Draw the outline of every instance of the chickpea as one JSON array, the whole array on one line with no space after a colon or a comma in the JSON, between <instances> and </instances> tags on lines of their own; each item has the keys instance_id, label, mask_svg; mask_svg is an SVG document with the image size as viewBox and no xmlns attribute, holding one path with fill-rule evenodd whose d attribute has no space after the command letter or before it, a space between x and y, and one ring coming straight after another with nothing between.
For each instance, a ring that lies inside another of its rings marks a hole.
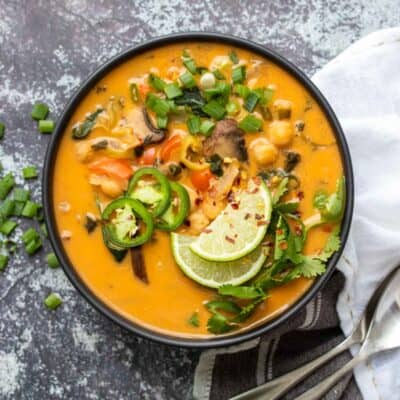
<instances>
[{"instance_id":1,"label":"chickpea","mask_svg":"<svg viewBox=\"0 0 400 400\"><path fill-rule=\"evenodd\" d=\"M207 72L203 74L200 79L200 86L204 89L210 89L214 87L216 83L216 79L213 73L209 72Z\"/></svg>"},{"instance_id":2,"label":"chickpea","mask_svg":"<svg viewBox=\"0 0 400 400\"><path fill-rule=\"evenodd\" d=\"M262 165L266 165L271 164L275 162L278 156L278 151L275 145L265 139L261 138L253 141L251 146L251 150L253 154L255 160L257 164Z\"/></svg>"},{"instance_id":3,"label":"chickpea","mask_svg":"<svg viewBox=\"0 0 400 400\"><path fill-rule=\"evenodd\" d=\"M269 129L269 138L272 143L279 147L283 147L289 145L293 139L294 135L294 130L291 123L288 121L281 120L277 121L270 122Z\"/></svg>"},{"instance_id":4,"label":"chickpea","mask_svg":"<svg viewBox=\"0 0 400 400\"><path fill-rule=\"evenodd\" d=\"M103 193L110 197L114 198L119 196L122 192L122 190L119 184L113 180L109 179L105 179L105 180L101 182L101 189Z\"/></svg>"}]
</instances>

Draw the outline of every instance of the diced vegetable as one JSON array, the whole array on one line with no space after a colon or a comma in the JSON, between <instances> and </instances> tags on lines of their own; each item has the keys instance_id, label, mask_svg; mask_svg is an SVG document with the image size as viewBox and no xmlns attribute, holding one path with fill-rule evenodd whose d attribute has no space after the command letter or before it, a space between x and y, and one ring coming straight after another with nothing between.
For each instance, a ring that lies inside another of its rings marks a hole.
<instances>
[{"instance_id":1,"label":"diced vegetable","mask_svg":"<svg viewBox=\"0 0 400 400\"><path fill-rule=\"evenodd\" d=\"M175 134L168 139L163 146L160 151L160 159L164 162L169 160L173 152L181 147L182 141L181 135Z\"/></svg>"},{"instance_id":2,"label":"diced vegetable","mask_svg":"<svg viewBox=\"0 0 400 400\"><path fill-rule=\"evenodd\" d=\"M224 118L226 111L224 107L217 101L216 100L212 100L202 107L202 110L208 115L216 119L216 120L220 120Z\"/></svg>"},{"instance_id":3,"label":"diced vegetable","mask_svg":"<svg viewBox=\"0 0 400 400\"><path fill-rule=\"evenodd\" d=\"M217 69L212 71L217 80L224 80L226 79L224 75L222 74L220 70Z\"/></svg>"},{"instance_id":4,"label":"diced vegetable","mask_svg":"<svg viewBox=\"0 0 400 400\"><path fill-rule=\"evenodd\" d=\"M36 230L32 228L30 228L24 232L21 238L23 242L25 245L30 242L40 238L40 237Z\"/></svg>"},{"instance_id":5,"label":"diced vegetable","mask_svg":"<svg viewBox=\"0 0 400 400\"><path fill-rule=\"evenodd\" d=\"M229 58L230 58L233 64L237 64L239 63L239 59L235 51L233 49L229 54Z\"/></svg>"},{"instance_id":6,"label":"diced vegetable","mask_svg":"<svg viewBox=\"0 0 400 400\"><path fill-rule=\"evenodd\" d=\"M54 129L55 125L54 121L50 120L40 120L38 126L40 132L43 133L52 133Z\"/></svg>"},{"instance_id":7,"label":"diced vegetable","mask_svg":"<svg viewBox=\"0 0 400 400\"><path fill-rule=\"evenodd\" d=\"M7 266L9 259L10 258L6 255L2 254L0 254L0 271L4 271Z\"/></svg>"},{"instance_id":8,"label":"diced vegetable","mask_svg":"<svg viewBox=\"0 0 400 400\"><path fill-rule=\"evenodd\" d=\"M206 89L210 89L214 87L216 83L216 79L213 73L209 72L207 72L203 74L200 79L200 84L201 88Z\"/></svg>"},{"instance_id":9,"label":"diced vegetable","mask_svg":"<svg viewBox=\"0 0 400 400\"><path fill-rule=\"evenodd\" d=\"M36 203L33 202L29 200L29 201L26 202L24 207L21 213L21 216L28 218L34 218L37 214L37 212L40 206Z\"/></svg>"},{"instance_id":10,"label":"diced vegetable","mask_svg":"<svg viewBox=\"0 0 400 400\"><path fill-rule=\"evenodd\" d=\"M174 82L172 83L166 84L164 87L164 91L168 98L169 99L173 99L182 95L183 93L178 84Z\"/></svg>"},{"instance_id":11,"label":"diced vegetable","mask_svg":"<svg viewBox=\"0 0 400 400\"><path fill-rule=\"evenodd\" d=\"M33 255L42 247L42 243L40 239L41 238L34 240L33 240L29 242L25 245L25 249L28 255Z\"/></svg>"},{"instance_id":12,"label":"diced vegetable","mask_svg":"<svg viewBox=\"0 0 400 400\"><path fill-rule=\"evenodd\" d=\"M0 232L6 236L9 236L12 232L18 225L18 223L12 220L7 220L0 225Z\"/></svg>"},{"instance_id":13,"label":"diced vegetable","mask_svg":"<svg viewBox=\"0 0 400 400\"><path fill-rule=\"evenodd\" d=\"M209 168L206 169L198 171L192 171L190 177L191 181L195 188L201 191L204 191L208 189L210 182L210 181L213 176Z\"/></svg>"},{"instance_id":14,"label":"diced vegetable","mask_svg":"<svg viewBox=\"0 0 400 400\"><path fill-rule=\"evenodd\" d=\"M59 267L59 262L55 254L56 253L48 253L46 256L47 263L49 267L54 269Z\"/></svg>"},{"instance_id":15,"label":"diced vegetable","mask_svg":"<svg viewBox=\"0 0 400 400\"><path fill-rule=\"evenodd\" d=\"M199 116L194 115L190 117L189 117L187 121L187 125L190 133L192 134L196 134L199 133L201 124L201 120Z\"/></svg>"},{"instance_id":16,"label":"diced vegetable","mask_svg":"<svg viewBox=\"0 0 400 400\"><path fill-rule=\"evenodd\" d=\"M230 101L226 106L227 113L230 115L236 115L240 110L240 104L236 101Z\"/></svg>"},{"instance_id":17,"label":"diced vegetable","mask_svg":"<svg viewBox=\"0 0 400 400\"><path fill-rule=\"evenodd\" d=\"M212 133L215 126L215 124L213 121L209 120L204 120L201 122L200 129L200 133L205 136L210 136Z\"/></svg>"},{"instance_id":18,"label":"diced vegetable","mask_svg":"<svg viewBox=\"0 0 400 400\"><path fill-rule=\"evenodd\" d=\"M130 164L128 160L120 159L107 158L103 158L89 164L89 170L99 174L103 174L108 176L125 180L130 178L133 172Z\"/></svg>"},{"instance_id":19,"label":"diced vegetable","mask_svg":"<svg viewBox=\"0 0 400 400\"><path fill-rule=\"evenodd\" d=\"M182 61L185 66L189 71L190 72L195 75L196 73L197 75L197 67L195 62L187 50L184 50L183 53L182 57Z\"/></svg>"},{"instance_id":20,"label":"diced vegetable","mask_svg":"<svg viewBox=\"0 0 400 400\"><path fill-rule=\"evenodd\" d=\"M51 293L44 301L45 306L49 309L51 310L55 310L57 308L62 304L62 300L61 299L57 294L53 293Z\"/></svg>"},{"instance_id":21,"label":"diced vegetable","mask_svg":"<svg viewBox=\"0 0 400 400\"><path fill-rule=\"evenodd\" d=\"M161 91L163 91L166 85L166 83L161 79L155 75L151 73L148 78L148 82L150 86L156 90Z\"/></svg>"},{"instance_id":22,"label":"diced vegetable","mask_svg":"<svg viewBox=\"0 0 400 400\"><path fill-rule=\"evenodd\" d=\"M38 173L36 167L34 166L29 166L24 168L23 168L22 172L23 174L23 178L26 179L34 179L38 177Z\"/></svg>"},{"instance_id":23,"label":"diced vegetable","mask_svg":"<svg viewBox=\"0 0 400 400\"><path fill-rule=\"evenodd\" d=\"M153 93L149 93L147 96L146 100L146 104L148 108L149 108L157 114L155 115L161 116L165 116L169 113L170 109L170 104L168 101L157 96Z\"/></svg>"},{"instance_id":24,"label":"diced vegetable","mask_svg":"<svg viewBox=\"0 0 400 400\"><path fill-rule=\"evenodd\" d=\"M0 209L0 217L7 218L12 215L13 215L15 207L16 202L15 201L10 199L7 199L1 204Z\"/></svg>"},{"instance_id":25,"label":"diced vegetable","mask_svg":"<svg viewBox=\"0 0 400 400\"><path fill-rule=\"evenodd\" d=\"M247 96L245 100L244 107L247 111L252 112L253 112L258 103L260 98L258 93L254 91L251 91Z\"/></svg>"},{"instance_id":26,"label":"diced vegetable","mask_svg":"<svg viewBox=\"0 0 400 400\"><path fill-rule=\"evenodd\" d=\"M3 200L4 200L13 187L14 187L15 183L12 173L9 173L1 179L0 180L0 199Z\"/></svg>"},{"instance_id":27,"label":"diced vegetable","mask_svg":"<svg viewBox=\"0 0 400 400\"><path fill-rule=\"evenodd\" d=\"M236 94L244 99L247 97L250 92L250 89L246 86L241 84L238 84L234 85L234 91Z\"/></svg>"},{"instance_id":28,"label":"diced vegetable","mask_svg":"<svg viewBox=\"0 0 400 400\"><path fill-rule=\"evenodd\" d=\"M260 130L263 124L262 120L250 114L244 118L244 119L239 122L239 128L246 132L256 132Z\"/></svg>"},{"instance_id":29,"label":"diced vegetable","mask_svg":"<svg viewBox=\"0 0 400 400\"><path fill-rule=\"evenodd\" d=\"M138 102L139 98L139 92L138 87L136 83L131 83L129 87L129 90L131 99L134 103Z\"/></svg>"},{"instance_id":30,"label":"diced vegetable","mask_svg":"<svg viewBox=\"0 0 400 400\"><path fill-rule=\"evenodd\" d=\"M160 129L166 129L168 124L168 117L166 116L158 116L156 117L157 127Z\"/></svg>"},{"instance_id":31,"label":"diced vegetable","mask_svg":"<svg viewBox=\"0 0 400 400\"><path fill-rule=\"evenodd\" d=\"M243 83L246 78L246 68L243 66L238 66L240 67L233 68L232 71L232 79L233 83L238 84L239 84Z\"/></svg>"},{"instance_id":32,"label":"diced vegetable","mask_svg":"<svg viewBox=\"0 0 400 400\"><path fill-rule=\"evenodd\" d=\"M196 82L193 76L189 71L185 71L179 78L183 86L187 88L192 88L196 86Z\"/></svg>"},{"instance_id":33,"label":"diced vegetable","mask_svg":"<svg viewBox=\"0 0 400 400\"><path fill-rule=\"evenodd\" d=\"M25 202L30 199L30 194L29 190L27 190L20 188L16 188L14 191L14 200L17 201L21 202Z\"/></svg>"},{"instance_id":34,"label":"diced vegetable","mask_svg":"<svg viewBox=\"0 0 400 400\"><path fill-rule=\"evenodd\" d=\"M47 116L49 112L49 109L47 105L43 103L35 103L33 107L31 113L31 117L36 120L41 121L39 120L44 120Z\"/></svg>"}]
</instances>

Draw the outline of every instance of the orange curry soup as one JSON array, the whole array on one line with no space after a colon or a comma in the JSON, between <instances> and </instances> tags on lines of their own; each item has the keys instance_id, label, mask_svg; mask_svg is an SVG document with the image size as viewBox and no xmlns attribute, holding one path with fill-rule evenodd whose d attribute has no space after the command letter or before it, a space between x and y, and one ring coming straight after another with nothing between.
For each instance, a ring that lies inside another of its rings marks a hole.
<instances>
[{"instance_id":1,"label":"orange curry soup","mask_svg":"<svg viewBox=\"0 0 400 400\"><path fill-rule=\"evenodd\" d=\"M101 159L121 159L133 171L147 165L157 165L163 174L172 162L180 167L179 176L172 178L187 188L190 198L190 212L184 223L176 231L197 236L213 218L202 209L202 200L221 177L211 174L205 187L192 179L193 171L180 162L181 153L178 145L168 152L166 160L161 159L160 153L165 151L166 142L175 134L183 138L189 134L185 118L180 115L169 117L165 138L159 143L143 144L143 121L138 120L147 92L157 92L148 85L148 74L152 73L167 82L179 82L178 77L186 71L181 58L184 49L197 64L210 70L217 68L230 83L232 71L235 65L227 55L234 51L240 64L245 67L246 77L242 84L250 89L267 88L271 96L261 113L259 104L251 113L263 122L258 132L243 133L248 160L238 162L230 157L222 157L222 168L224 172L235 162L243 182L261 172L284 168L288 152L298 154L300 159L290 173L296 176L297 184L284 198L299 201L297 213L303 221L317 213L312 199L318 191L334 193L337 181L343 173L340 155L330 125L319 106L302 85L287 72L267 59L246 50L216 43L180 43L145 52L118 66L104 77L83 99L66 127L56 159L54 178L54 203L57 226L66 252L78 274L93 293L112 309L128 319L152 329L177 336L194 337L208 337L212 335L207 329L207 321L211 314L203 304L216 298L217 290L202 286L186 276L175 262L170 243L170 233L155 229L151 239L141 246L148 279L146 284L134 274L129 252L121 262L117 262L104 244L98 206L103 207L125 192L129 176L116 176L112 170L99 170L92 166ZM313 280L300 277L268 291L268 296L238 328L245 329L277 316L302 296ZM325 224L309 230L303 254L318 254L325 245L333 224ZM95 122L88 136L81 140L72 139L71 131L100 106L104 111ZM233 102L239 108L224 116L239 123L249 112L243 109L244 100L237 96ZM106 136L116 138L123 147L117 151L109 151L95 140ZM88 216L97 221L97 226L89 234L86 226ZM131 101L132 82L137 86L139 99ZM268 183L272 192L277 189L274 185L283 177L277 176ZM207 138L200 133L193 135L201 144ZM193 75L197 86L201 86L201 73ZM278 123L284 127L273 132L272 125ZM199 323L189 323L194 312ZM155 115L150 109L149 115L155 125ZM205 219L199 222L199 211ZM211 85L219 81L211 79Z\"/></svg>"}]
</instances>

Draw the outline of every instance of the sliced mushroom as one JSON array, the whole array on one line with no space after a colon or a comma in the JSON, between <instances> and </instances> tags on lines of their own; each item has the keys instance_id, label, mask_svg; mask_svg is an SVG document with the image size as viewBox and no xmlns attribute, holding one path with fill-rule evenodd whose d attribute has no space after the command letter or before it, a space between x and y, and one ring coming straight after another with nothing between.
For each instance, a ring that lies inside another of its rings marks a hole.
<instances>
[{"instance_id":1,"label":"sliced mushroom","mask_svg":"<svg viewBox=\"0 0 400 400\"><path fill-rule=\"evenodd\" d=\"M238 126L237 121L233 119L225 119L218 122L217 123L213 132L212 135L203 142L203 152L206 157L210 157L215 154L218 154L223 159L226 157L238 159L240 161L246 161L248 158L247 150L245 146L244 133Z\"/></svg>"}]
</instances>

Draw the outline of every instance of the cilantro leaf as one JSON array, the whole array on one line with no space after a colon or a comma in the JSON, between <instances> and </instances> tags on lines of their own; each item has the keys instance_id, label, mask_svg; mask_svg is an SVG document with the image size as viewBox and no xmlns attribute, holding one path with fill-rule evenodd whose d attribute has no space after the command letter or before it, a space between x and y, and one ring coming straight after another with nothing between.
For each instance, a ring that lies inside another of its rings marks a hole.
<instances>
[{"instance_id":1,"label":"cilantro leaf","mask_svg":"<svg viewBox=\"0 0 400 400\"><path fill-rule=\"evenodd\" d=\"M313 207L319 210L323 210L325 208L328 201L328 194L324 191L317 191L314 196L313 201Z\"/></svg>"},{"instance_id":2,"label":"cilantro leaf","mask_svg":"<svg viewBox=\"0 0 400 400\"><path fill-rule=\"evenodd\" d=\"M243 307L242 308L240 312L232 321L235 322L243 322L250 317L258 305L259 304L265 300L266 296L264 295L265 296L254 300L247 305Z\"/></svg>"},{"instance_id":3,"label":"cilantro leaf","mask_svg":"<svg viewBox=\"0 0 400 400\"><path fill-rule=\"evenodd\" d=\"M325 263L321 260L318 258L314 256L303 256L302 262L299 266L299 270L298 271L300 274L306 278L311 278L315 277L324 273L326 269L325 267Z\"/></svg>"},{"instance_id":4,"label":"cilantro leaf","mask_svg":"<svg viewBox=\"0 0 400 400\"><path fill-rule=\"evenodd\" d=\"M236 327L236 324L234 324L230 323L228 319L222 315L218 313L213 315L208 319L207 325L208 331L215 334L220 334L228 332L232 330Z\"/></svg>"},{"instance_id":5,"label":"cilantro leaf","mask_svg":"<svg viewBox=\"0 0 400 400\"><path fill-rule=\"evenodd\" d=\"M275 210L285 214L288 213L290 214L296 212L299 206L299 201L297 200L293 200L287 202L277 203L274 208L275 208Z\"/></svg>"},{"instance_id":6,"label":"cilantro leaf","mask_svg":"<svg viewBox=\"0 0 400 400\"><path fill-rule=\"evenodd\" d=\"M199 327L200 325L199 317L198 312L194 312L188 320L188 323L193 326L195 327Z\"/></svg>"},{"instance_id":7,"label":"cilantro leaf","mask_svg":"<svg viewBox=\"0 0 400 400\"><path fill-rule=\"evenodd\" d=\"M339 250L341 243L340 237L339 232L340 234L340 230L339 226L334 229L330 235L324 248L318 258L323 261L327 261L333 254L335 252Z\"/></svg>"},{"instance_id":8,"label":"cilantro leaf","mask_svg":"<svg viewBox=\"0 0 400 400\"><path fill-rule=\"evenodd\" d=\"M206 307L210 312L214 313L218 313L218 310L220 310L228 312L238 314L241 310L241 308L233 302L228 300L214 300L206 303Z\"/></svg>"},{"instance_id":9,"label":"cilantro leaf","mask_svg":"<svg viewBox=\"0 0 400 400\"><path fill-rule=\"evenodd\" d=\"M218 290L219 294L227 296L231 296L242 299L250 299L261 298L259 297L265 298L265 294L263 290L259 287L253 286L240 286L226 285L222 285Z\"/></svg>"}]
</instances>

